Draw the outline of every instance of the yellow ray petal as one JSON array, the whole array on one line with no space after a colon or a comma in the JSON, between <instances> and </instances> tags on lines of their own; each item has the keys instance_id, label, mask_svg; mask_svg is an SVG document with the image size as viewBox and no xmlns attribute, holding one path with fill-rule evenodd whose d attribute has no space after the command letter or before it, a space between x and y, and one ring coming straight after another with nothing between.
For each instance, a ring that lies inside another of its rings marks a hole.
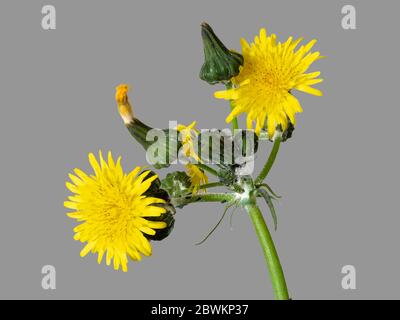
<instances>
[{"instance_id":1,"label":"yellow ray petal","mask_svg":"<svg viewBox=\"0 0 400 320\"><path fill-rule=\"evenodd\" d=\"M318 96L322 96L324 94L319 90L306 85L299 85L295 87L297 88L296 89L303 92L308 93L312 95Z\"/></svg>"},{"instance_id":2,"label":"yellow ray petal","mask_svg":"<svg viewBox=\"0 0 400 320\"><path fill-rule=\"evenodd\" d=\"M93 153L90 153L88 157L89 159L89 161L94 171L96 176L99 176L101 173L101 169L98 162Z\"/></svg>"},{"instance_id":3,"label":"yellow ray petal","mask_svg":"<svg viewBox=\"0 0 400 320\"><path fill-rule=\"evenodd\" d=\"M79 193L79 189L74 185L69 182L65 182L67 183L65 184L68 190L69 190L73 193Z\"/></svg>"},{"instance_id":4,"label":"yellow ray petal","mask_svg":"<svg viewBox=\"0 0 400 320\"><path fill-rule=\"evenodd\" d=\"M71 181L77 186L83 185L85 183L82 180L72 174L70 174L68 175Z\"/></svg>"},{"instance_id":5,"label":"yellow ray petal","mask_svg":"<svg viewBox=\"0 0 400 320\"><path fill-rule=\"evenodd\" d=\"M68 201L67 201L64 202L64 207L68 208L69 209L77 210L77 203Z\"/></svg>"},{"instance_id":6,"label":"yellow ray petal","mask_svg":"<svg viewBox=\"0 0 400 320\"><path fill-rule=\"evenodd\" d=\"M92 242L90 243L89 243L84 247L80 253L80 256L83 257L87 255L93 248L96 245L94 244L96 243Z\"/></svg>"},{"instance_id":7,"label":"yellow ray petal","mask_svg":"<svg viewBox=\"0 0 400 320\"><path fill-rule=\"evenodd\" d=\"M238 93L234 90L233 89L229 89L229 90L220 91L216 91L214 94L215 98L229 100L233 99L233 100L237 98L238 97Z\"/></svg>"},{"instance_id":8,"label":"yellow ray petal","mask_svg":"<svg viewBox=\"0 0 400 320\"><path fill-rule=\"evenodd\" d=\"M287 95L288 104L293 108L296 113L302 113L303 111L303 110L297 98L291 94Z\"/></svg>"}]
</instances>

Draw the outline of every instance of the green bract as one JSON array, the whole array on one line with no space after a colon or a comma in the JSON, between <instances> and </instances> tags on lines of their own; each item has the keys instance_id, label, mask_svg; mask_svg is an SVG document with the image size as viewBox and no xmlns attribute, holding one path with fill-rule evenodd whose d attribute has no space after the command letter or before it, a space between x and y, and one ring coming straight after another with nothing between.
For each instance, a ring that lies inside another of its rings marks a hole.
<instances>
[{"instance_id":1,"label":"green bract","mask_svg":"<svg viewBox=\"0 0 400 320\"><path fill-rule=\"evenodd\" d=\"M159 241L164 239L170 234L173 229L175 220L173 215L175 214L175 207L171 204L169 195L167 191L161 188L162 183L159 178L156 178L151 184L150 186L143 195L150 197L160 198L166 201L166 203L154 204L154 206L158 206L164 208L166 212L157 217L145 217L144 219L151 221L161 221L166 223L168 225L162 229L154 229L156 233L153 235L143 234L150 240L154 240ZM146 177L144 181L157 174L151 171Z\"/></svg>"},{"instance_id":2,"label":"green bract","mask_svg":"<svg viewBox=\"0 0 400 320\"><path fill-rule=\"evenodd\" d=\"M165 212L167 213L162 214L158 217L147 217L146 219L150 221L161 221L166 223L167 225L165 228L161 229L154 229L156 233L153 235L144 234L147 239L155 241L160 241L164 239L170 234L173 229L175 221L173 214L169 211Z\"/></svg>"}]
</instances>

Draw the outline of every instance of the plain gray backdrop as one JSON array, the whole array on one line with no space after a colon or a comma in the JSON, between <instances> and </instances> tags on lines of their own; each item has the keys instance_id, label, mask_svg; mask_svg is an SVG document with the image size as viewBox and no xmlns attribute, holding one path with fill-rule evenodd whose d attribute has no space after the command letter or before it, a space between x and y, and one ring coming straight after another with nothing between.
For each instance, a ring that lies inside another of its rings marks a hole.
<instances>
[{"instance_id":1,"label":"plain gray backdrop","mask_svg":"<svg viewBox=\"0 0 400 320\"><path fill-rule=\"evenodd\" d=\"M175 229L169 238L153 245L153 256L138 263L130 262L128 273L116 272L105 264L97 265L96 256L79 257L82 244L73 240L74 221L66 217L63 202L68 193L64 184L70 171L76 167L88 170L87 153L101 149L122 155L125 170L146 164L144 151L130 136L119 117L114 99L115 86L123 81L133 86L130 97L139 118L155 127L165 128L171 119L186 124L196 119L200 128L226 128L224 120L229 111L226 101L213 99L213 94L220 86L210 86L197 78L203 59L200 25L201 21L208 21L228 47L240 50L240 36L251 42L262 26L277 34L282 42L290 35L319 40L315 48L328 58L315 63L311 70L320 70L325 82L318 86L324 93L323 98L297 93L303 107L293 139L283 145L268 181L283 197L277 206L279 221L278 232L272 232L285 272L291 296L295 299L346 299L399 298L399 196L398 87L399 69L398 23L399 1L323 1L317 0L287 1L190 1L184 0L152 1L8 1L0 3L0 125L1 147L0 185L1 191L0 236L0 298L187 299L269 299L273 297L261 250L248 217L239 210L235 213L232 231L226 220L204 245L194 246L218 221L223 205L195 204L177 212ZM41 28L41 7L47 4L55 5L57 12L57 30L45 31ZM48 264L55 265L57 273L57 290L44 291L41 286L41 267ZM354 4L357 11L357 30L344 30L341 26L341 7L346 4ZM357 289L345 291L341 286L341 267L350 264L357 269ZM271 144L266 142L259 151L257 163L260 168Z\"/></svg>"}]
</instances>

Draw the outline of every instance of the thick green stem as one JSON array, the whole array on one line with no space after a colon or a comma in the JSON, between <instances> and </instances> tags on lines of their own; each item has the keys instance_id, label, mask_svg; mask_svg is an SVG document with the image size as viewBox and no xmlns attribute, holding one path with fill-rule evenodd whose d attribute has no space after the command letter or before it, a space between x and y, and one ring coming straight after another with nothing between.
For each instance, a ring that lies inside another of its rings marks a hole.
<instances>
[{"instance_id":1,"label":"thick green stem","mask_svg":"<svg viewBox=\"0 0 400 320\"><path fill-rule=\"evenodd\" d=\"M281 141L281 137L279 136L277 137L276 137L274 142L273 147L267 161L264 166L262 170L256 179L255 182L256 185L262 183L268 174L271 169L273 165L280 147Z\"/></svg>"},{"instance_id":2,"label":"thick green stem","mask_svg":"<svg viewBox=\"0 0 400 320\"><path fill-rule=\"evenodd\" d=\"M289 296L284 275L280 261L273 241L264 219L261 212L256 204L247 204L245 207L251 219L260 243L262 248L272 284L274 292L275 300L288 300Z\"/></svg>"},{"instance_id":3,"label":"thick green stem","mask_svg":"<svg viewBox=\"0 0 400 320\"><path fill-rule=\"evenodd\" d=\"M172 198L170 203L177 207L182 207L188 204L198 202L222 202L220 203L228 202L232 201L234 199L234 195L230 193L207 193L203 194L197 194L185 197L176 198Z\"/></svg>"},{"instance_id":4,"label":"thick green stem","mask_svg":"<svg viewBox=\"0 0 400 320\"><path fill-rule=\"evenodd\" d=\"M233 117L232 123L232 127L233 131L239 128L238 123L237 117L235 117L234 119ZM227 83L226 84L226 89L228 90L232 88L232 84L233 83L229 82ZM233 101L231 99L230 102L230 106L232 112L234 109Z\"/></svg>"}]
</instances>

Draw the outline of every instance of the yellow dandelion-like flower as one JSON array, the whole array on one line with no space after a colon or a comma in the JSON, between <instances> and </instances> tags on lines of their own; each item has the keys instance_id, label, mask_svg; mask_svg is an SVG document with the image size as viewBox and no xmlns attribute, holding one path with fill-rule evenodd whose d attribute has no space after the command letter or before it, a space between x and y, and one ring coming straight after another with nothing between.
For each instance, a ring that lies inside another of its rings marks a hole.
<instances>
[{"instance_id":1,"label":"yellow dandelion-like flower","mask_svg":"<svg viewBox=\"0 0 400 320\"><path fill-rule=\"evenodd\" d=\"M186 167L188 175L190 178L192 190L193 193L197 193L201 185L208 183L208 178L206 174L199 168L195 165L191 164L187 164Z\"/></svg>"},{"instance_id":2,"label":"yellow dandelion-like flower","mask_svg":"<svg viewBox=\"0 0 400 320\"><path fill-rule=\"evenodd\" d=\"M115 162L110 151L108 155L108 163L104 160L100 150L99 155L99 163L93 154L89 153L89 161L94 171L94 175L88 175L79 169L74 169L74 174L68 174L72 182L67 182L66 186L74 195L68 197L68 201L64 202L64 206L75 211L68 213L68 216L82 223L74 228L75 235L73 239L88 243L79 254L83 257L90 252L98 254L98 263L100 264L105 253L106 255L106 264L110 265L112 258L115 271L121 266L123 271L127 271L128 257L137 261L141 261L141 255L150 256L152 251L149 241L145 235L153 235L157 232L153 229L161 229L166 227L166 222L150 221L145 217L158 217L167 211L158 205L166 202L162 199L144 195L156 178L156 174L146 179L150 171L146 171L140 174L141 168L137 167L128 174L124 173L120 163L121 157Z\"/></svg>"},{"instance_id":3,"label":"yellow dandelion-like flower","mask_svg":"<svg viewBox=\"0 0 400 320\"><path fill-rule=\"evenodd\" d=\"M233 101L234 109L225 120L229 123L241 113L247 113L247 126L250 130L256 121L255 130L258 135L261 129L267 124L268 136L272 138L278 125L284 131L288 126L289 121L295 126L295 114L303 111L298 99L291 94L291 90L296 89L317 96L321 96L323 92L311 86L323 81L319 78L320 72L305 73L311 64L321 57L319 52L309 52L317 41L312 39L308 44L301 46L296 52L296 48L302 39L294 40L291 36L285 43L277 42L275 33L268 36L265 29L261 29L259 34L250 46L245 40L241 39L244 63L237 77L232 78L233 88L228 90L215 92L215 97Z\"/></svg>"},{"instance_id":4,"label":"yellow dandelion-like flower","mask_svg":"<svg viewBox=\"0 0 400 320\"><path fill-rule=\"evenodd\" d=\"M179 124L176 129L180 133L182 146L184 155L189 158L189 157L193 158L193 159L198 162L202 162L200 158L196 152L194 145L193 135L199 133L199 131L195 128L196 124L196 121L193 121L190 125L186 126L182 124Z\"/></svg>"}]
</instances>

